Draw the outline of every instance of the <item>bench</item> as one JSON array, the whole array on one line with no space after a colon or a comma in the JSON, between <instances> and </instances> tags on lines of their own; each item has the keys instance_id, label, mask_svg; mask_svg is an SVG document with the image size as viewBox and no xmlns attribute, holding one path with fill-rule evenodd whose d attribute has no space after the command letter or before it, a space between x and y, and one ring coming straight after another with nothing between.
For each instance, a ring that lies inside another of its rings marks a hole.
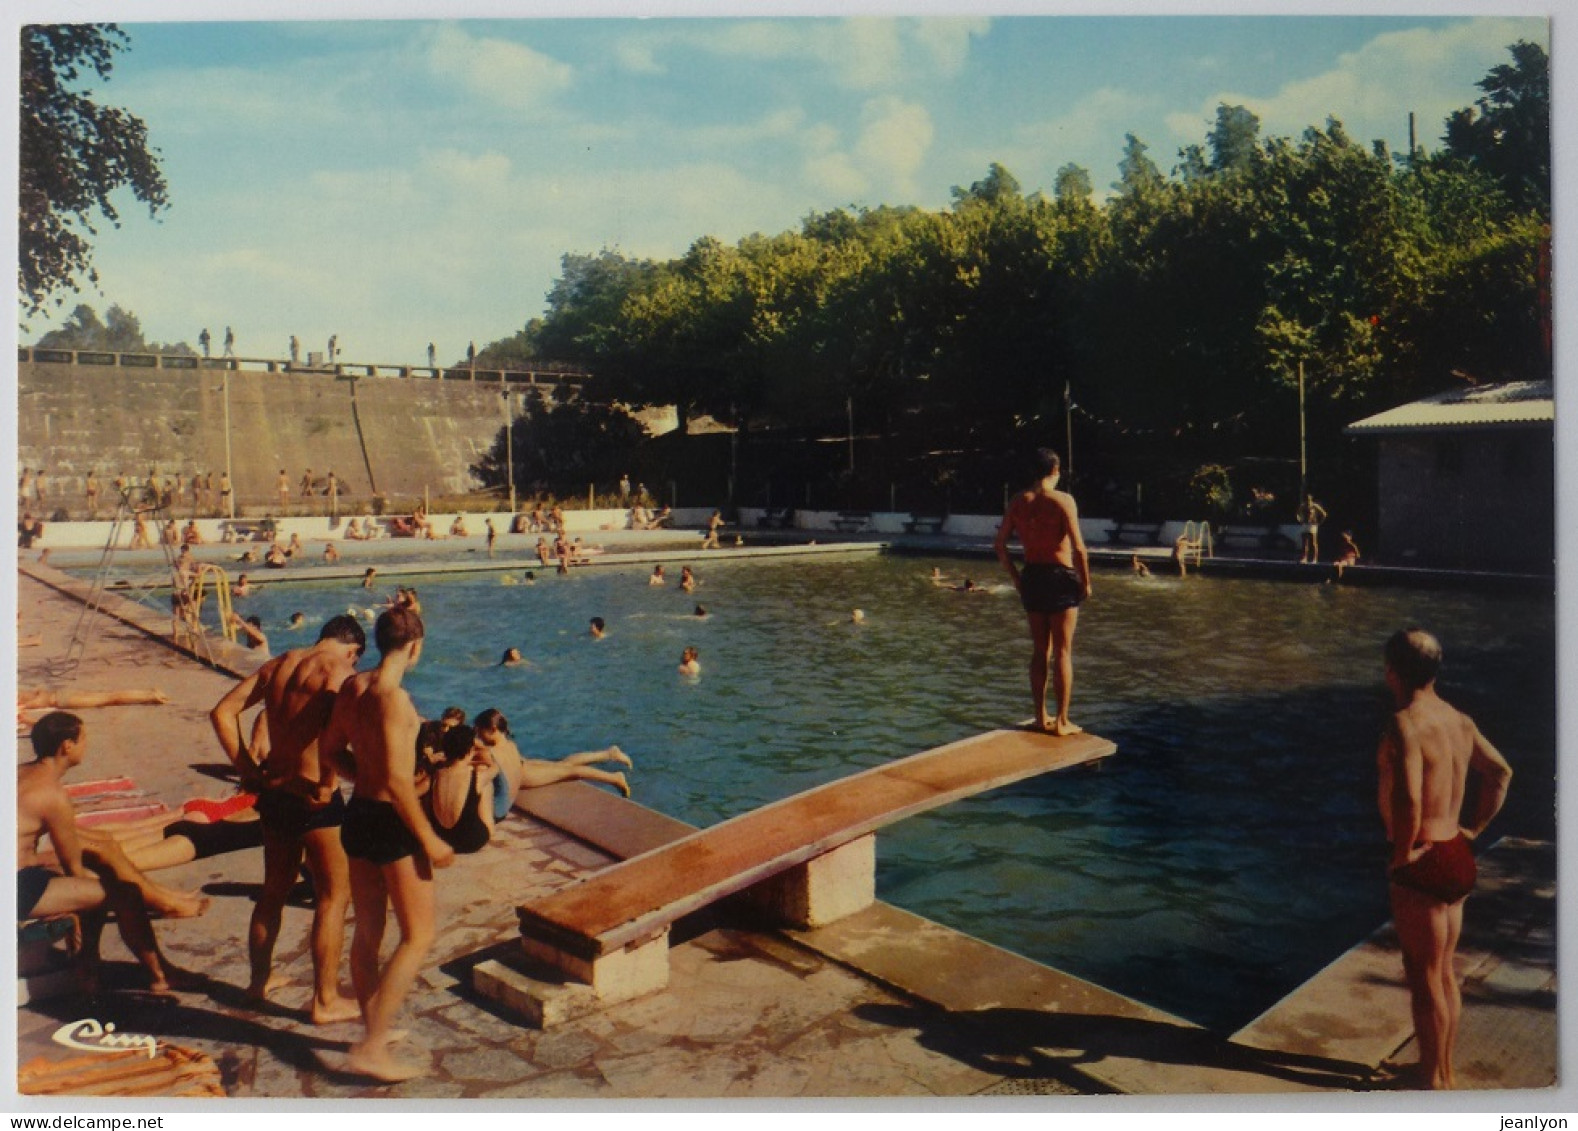
<instances>
[{"instance_id":1,"label":"bench","mask_svg":"<svg viewBox=\"0 0 1578 1131\"><path fill-rule=\"evenodd\" d=\"M1276 524L1250 526L1242 525L1225 525L1216 536L1216 541L1226 546L1230 541L1236 541L1269 550L1285 546L1289 548L1297 548L1296 544L1282 532L1281 527Z\"/></svg>"},{"instance_id":2,"label":"bench","mask_svg":"<svg viewBox=\"0 0 1578 1131\"><path fill-rule=\"evenodd\" d=\"M936 534L941 532L946 520L946 515L932 515L912 514L910 519L905 523L905 529L907 533Z\"/></svg>"},{"instance_id":3,"label":"bench","mask_svg":"<svg viewBox=\"0 0 1578 1131\"><path fill-rule=\"evenodd\" d=\"M791 529L794 525L794 509L789 507L773 509L767 509L757 520L758 529Z\"/></svg>"},{"instance_id":4,"label":"bench","mask_svg":"<svg viewBox=\"0 0 1578 1131\"><path fill-rule=\"evenodd\" d=\"M1121 544L1124 538L1131 535L1141 535L1144 544L1158 544L1164 523L1137 522L1119 520L1106 532L1109 543L1115 545Z\"/></svg>"},{"instance_id":5,"label":"bench","mask_svg":"<svg viewBox=\"0 0 1578 1131\"><path fill-rule=\"evenodd\" d=\"M833 521L834 529L845 533L865 531L870 529L872 522L872 514L868 511L839 511Z\"/></svg>"},{"instance_id":6,"label":"bench","mask_svg":"<svg viewBox=\"0 0 1578 1131\"><path fill-rule=\"evenodd\" d=\"M678 919L741 892L756 915L776 924L804 928L829 923L871 905L875 899L875 831L887 825L959 799L1043 773L1097 760L1116 752L1113 742L1090 734L1056 737L1024 729L992 731L849 776L701 830L681 835L578 880L518 910L526 970L493 959L474 968L476 990L522 1011L533 1023L543 1027L663 988L668 982L669 929Z\"/></svg>"}]
</instances>

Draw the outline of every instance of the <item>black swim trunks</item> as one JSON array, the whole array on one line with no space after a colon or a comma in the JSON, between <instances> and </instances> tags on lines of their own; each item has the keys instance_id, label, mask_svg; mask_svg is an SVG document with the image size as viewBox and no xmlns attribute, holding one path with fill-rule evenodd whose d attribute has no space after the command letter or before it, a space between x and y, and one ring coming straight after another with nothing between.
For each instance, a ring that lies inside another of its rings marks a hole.
<instances>
[{"instance_id":1,"label":"black swim trunks","mask_svg":"<svg viewBox=\"0 0 1578 1131\"><path fill-rule=\"evenodd\" d=\"M279 836L300 837L314 830L331 828L341 825L345 816L346 806L342 795L337 791L332 794L329 802L322 806L313 806L308 799L298 794L279 789L264 789L258 795L255 807L265 828Z\"/></svg>"},{"instance_id":2,"label":"black swim trunks","mask_svg":"<svg viewBox=\"0 0 1578 1131\"><path fill-rule=\"evenodd\" d=\"M408 856L417 854L421 849L421 843L401 818L391 802L353 796L346 809L341 832L342 844L347 855L381 865L389 864Z\"/></svg>"},{"instance_id":3,"label":"black swim trunks","mask_svg":"<svg viewBox=\"0 0 1578 1131\"><path fill-rule=\"evenodd\" d=\"M1055 563L1026 563L1020 572L1020 594L1024 610L1030 613L1052 614L1076 607L1084 600L1084 587L1077 572L1073 568Z\"/></svg>"},{"instance_id":4,"label":"black swim trunks","mask_svg":"<svg viewBox=\"0 0 1578 1131\"><path fill-rule=\"evenodd\" d=\"M1391 882L1427 895L1444 903L1456 903L1471 892L1477 877L1477 867L1467 838L1460 833L1451 840L1432 843L1421 857L1388 873Z\"/></svg>"},{"instance_id":5,"label":"black swim trunks","mask_svg":"<svg viewBox=\"0 0 1578 1131\"><path fill-rule=\"evenodd\" d=\"M51 880L60 874L47 867L39 865L32 865L19 868L17 874L17 905L19 921L31 917L32 911L43 896Z\"/></svg>"}]
</instances>

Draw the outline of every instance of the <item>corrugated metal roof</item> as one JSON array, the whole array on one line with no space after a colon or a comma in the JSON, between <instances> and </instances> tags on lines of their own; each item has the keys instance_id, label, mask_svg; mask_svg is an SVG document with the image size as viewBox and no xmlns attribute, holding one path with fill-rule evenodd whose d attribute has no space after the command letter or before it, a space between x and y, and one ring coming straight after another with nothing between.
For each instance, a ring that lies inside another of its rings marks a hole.
<instances>
[{"instance_id":1,"label":"corrugated metal roof","mask_svg":"<svg viewBox=\"0 0 1578 1131\"><path fill-rule=\"evenodd\" d=\"M1545 380L1516 382L1454 389L1394 408L1348 425L1344 430L1346 434L1384 432L1427 431L1458 428L1533 424L1555 422L1553 381Z\"/></svg>"}]
</instances>

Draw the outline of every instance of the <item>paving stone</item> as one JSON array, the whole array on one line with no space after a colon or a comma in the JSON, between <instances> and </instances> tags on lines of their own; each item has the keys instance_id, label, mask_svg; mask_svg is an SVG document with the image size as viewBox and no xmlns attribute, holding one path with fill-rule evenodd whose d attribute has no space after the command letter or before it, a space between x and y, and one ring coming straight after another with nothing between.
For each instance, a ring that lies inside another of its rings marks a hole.
<instances>
[{"instance_id":1,"label":"paving stone","mask_svg":"<svg viewBox=\"0 0 1578 1131\"><path fill-rule=\"evenodd\" d=\"M653 1088L660 1088L664 1095L676 1098L703 1098L723 1095L734 1081L749 1073L744 1062L721 1050L698 1051L671 1044L647 1053L629 1056L609 1055L596 1057L596 1066L616 1094L633 1096L650 1095Z\"/></svg>"},{"instance_id":2,"label":"paving stone","mask_svg":"<svg viewBox=\"0 0 1578 1131\"><path fill-rule=\"evenodd\" d=\"M497 1016L486 1009L466 1001L460 1001L450 1006L434 1011L431 1015L435 1020L463 1034L493 1042L517 1042L525 1031L519 1023Z\"/></svg>"},{"instance_id":3,"label":"paving stone","mask_svg":"<svg viewBox=\"0 0 1578 1131\"><path fill-rule=\"evenodd\" d=\"M532 1051L532 1062L544 1069L564 1068L587 1063L596 1055L600 1048L600 1043L591 1037L571 1027L561 1030L548 1030L539 1036Z\"/></svg>"},{"instance_id":4,"label":"paving stone","mask_svg":"<svg viewBox=\"0 0 1578 1131\"><path fill-rule=\"evenodd\" d=\"M506 1048L485 1048L468 1051L446 1053L442 1059L442 1074L447 1078L469 1082L478 1081L493 1085L509 1084L542 1074L540 1067L524 1059L516 1051Z\"/></svg>"},{"instance_id":5,"label":"paving stone","mask_svg":"<svg viewBox=\"0 0 1578 1131\"><path fill-rule=\"evenodd\" d=\"M549 1100L609 1099L616 1098L603 1080L592 1071L562 1071L527 1081L523 1081L476 1093L479 1098L527 1098Z\"/></svg>"}]
</instances>

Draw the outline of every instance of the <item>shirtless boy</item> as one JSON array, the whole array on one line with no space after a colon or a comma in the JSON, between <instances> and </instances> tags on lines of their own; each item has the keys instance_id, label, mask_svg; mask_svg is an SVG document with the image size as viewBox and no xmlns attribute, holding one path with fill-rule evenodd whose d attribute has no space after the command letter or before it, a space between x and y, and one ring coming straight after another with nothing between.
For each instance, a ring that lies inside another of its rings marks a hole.
<instances>
[{"instance_id":1,"label":"shirtless boy","mask_svg":"<svg viewBox=\"0 0 1578 1131\"><path fill-rule=\"evenodd\" d=\"M349 1069L390 1083L424 1074L425 1066L396 1060L389 1051L392 1024L436 936L433 870L453 863L454 850L435 833L418 800L414 782L419 716L401 683L406 671L419 661L425 631L419 615L407 607L393 607L378 616L374 633L381 657L378 667L347 679L336 700L320 748L325 757L336 758L354 776L355 789L345 815L342 838L349 865L356 921L351 950L352 975L366 1031L363 1039L350 1047ZM402 939L380 971L379 953L391 903Z\"/></svg>"},{"instance_id":2,"label":"shirtless boy","mask_svg":"<svg viewBox=\"0 0 1578 1131\"><path fill-rule=\"evenodd\" d=\"M272 959L285 905L305 856L316 890L311 943L316 978L310 1012L315 1025L350 1020L358 1015L357 1005L340 995L338 975L350 889L347 863L339 836L345 810L333 762L320 755L319 742L339 689L350 678L365 647L365 634L354 618L340 614L325 623L314 646L288 651L272 659L235 687L211 710L210 719L225 753L240 773L243 789L259 794L255 805L263 825L264 881L251 918L248 939L251 974L246 996L261 1003L272 989ZM241 714L261 701L269 739L262 762L243 740Z\"/></svg>"},{"instance_id":3,"label":"shirtless boy","mask_svg":"<svg viewBox=\"0 0 1578 1131\"><path fill-rule=\"evenodd\" d=\"M633 761L615 744L601 750L575 753L556 761L525 758L514 741L506 718L497 708L489 708L480 713L473 722L477 743L491 753L499 772L494 784L494 817L497 822L507 817L518 790L536 788L568 780L587 780L616 786L626 798L632 793L623 771L607 771L596 768L596 762L613 762L629 768Z\"/></svg>"},{"instance_id":4,"label":"shirtless boy","mask_svg":"<svg viewBox=\"0 0 1578 1131\"><path fill-rule=\"evenodd\" d=\"M97 876L86 867L74 811L61 779L82 761L86 750L86 728L80 717L56 710L40 719L31 731L36 760L17 768L17 895L19 919L79 912L84 937L78 959L84 990L95 992L99 939L108 913L114 911L120 936L148 974L152 991L163 993L191 978L168 964L161 955L150 923L148 906L139 887L114 875ZM48 833L60 870L44 865L38 850L39 840Z\"/></svg>"},{"instance_id":5,"label":"shirtless boy","mask_svg":"<svg viewBox=\"0 0 1578 1131\"><path fill-rule=\"evenodd\" d=\"M1091 596L1088 553L1079 528L1076 504L1071 495L1056 489L1060 476L1060 457L1050 449L1038 450L1039 479L1034 486L1012 499L994 542L995 551L1021 597L1032 637L1030 677L1036 727L1056 735L1074 734L1083 730L1069 720L1073 669L1072 646L1080 604ZM1017 533L1026 562L1022 570L1016 567L1009 552L1009 540ZM1058 713L1052 718L1047 711L1048 671L1052 672Z\"/></svg>"},{"instance_id":6,"label":"shirtless boy","mask_svg":"<svg viewBox=\"0 0 1578 1131\"><path fill-rule=\"evenodd\" d=\"M1397 709L1384 732L1378 748L1378 803L1392 848L1388 872L1390 899L1409 989L1419 1055L1417 1086L1432 1089L1454 1088L1452 1060L1462 1003L1453 960L1461 929L1464 904L1477 875L1469 842L1477 838L1504 804L1513 770L1470 718L1440 699L1434 685L1441 661L1441 646L1431 634L1413 627L1394 634L1385 645L1386 681ZM1480 778L1471 823L1459 825L1470 771Z\"/></svg>"}]
</instances>

